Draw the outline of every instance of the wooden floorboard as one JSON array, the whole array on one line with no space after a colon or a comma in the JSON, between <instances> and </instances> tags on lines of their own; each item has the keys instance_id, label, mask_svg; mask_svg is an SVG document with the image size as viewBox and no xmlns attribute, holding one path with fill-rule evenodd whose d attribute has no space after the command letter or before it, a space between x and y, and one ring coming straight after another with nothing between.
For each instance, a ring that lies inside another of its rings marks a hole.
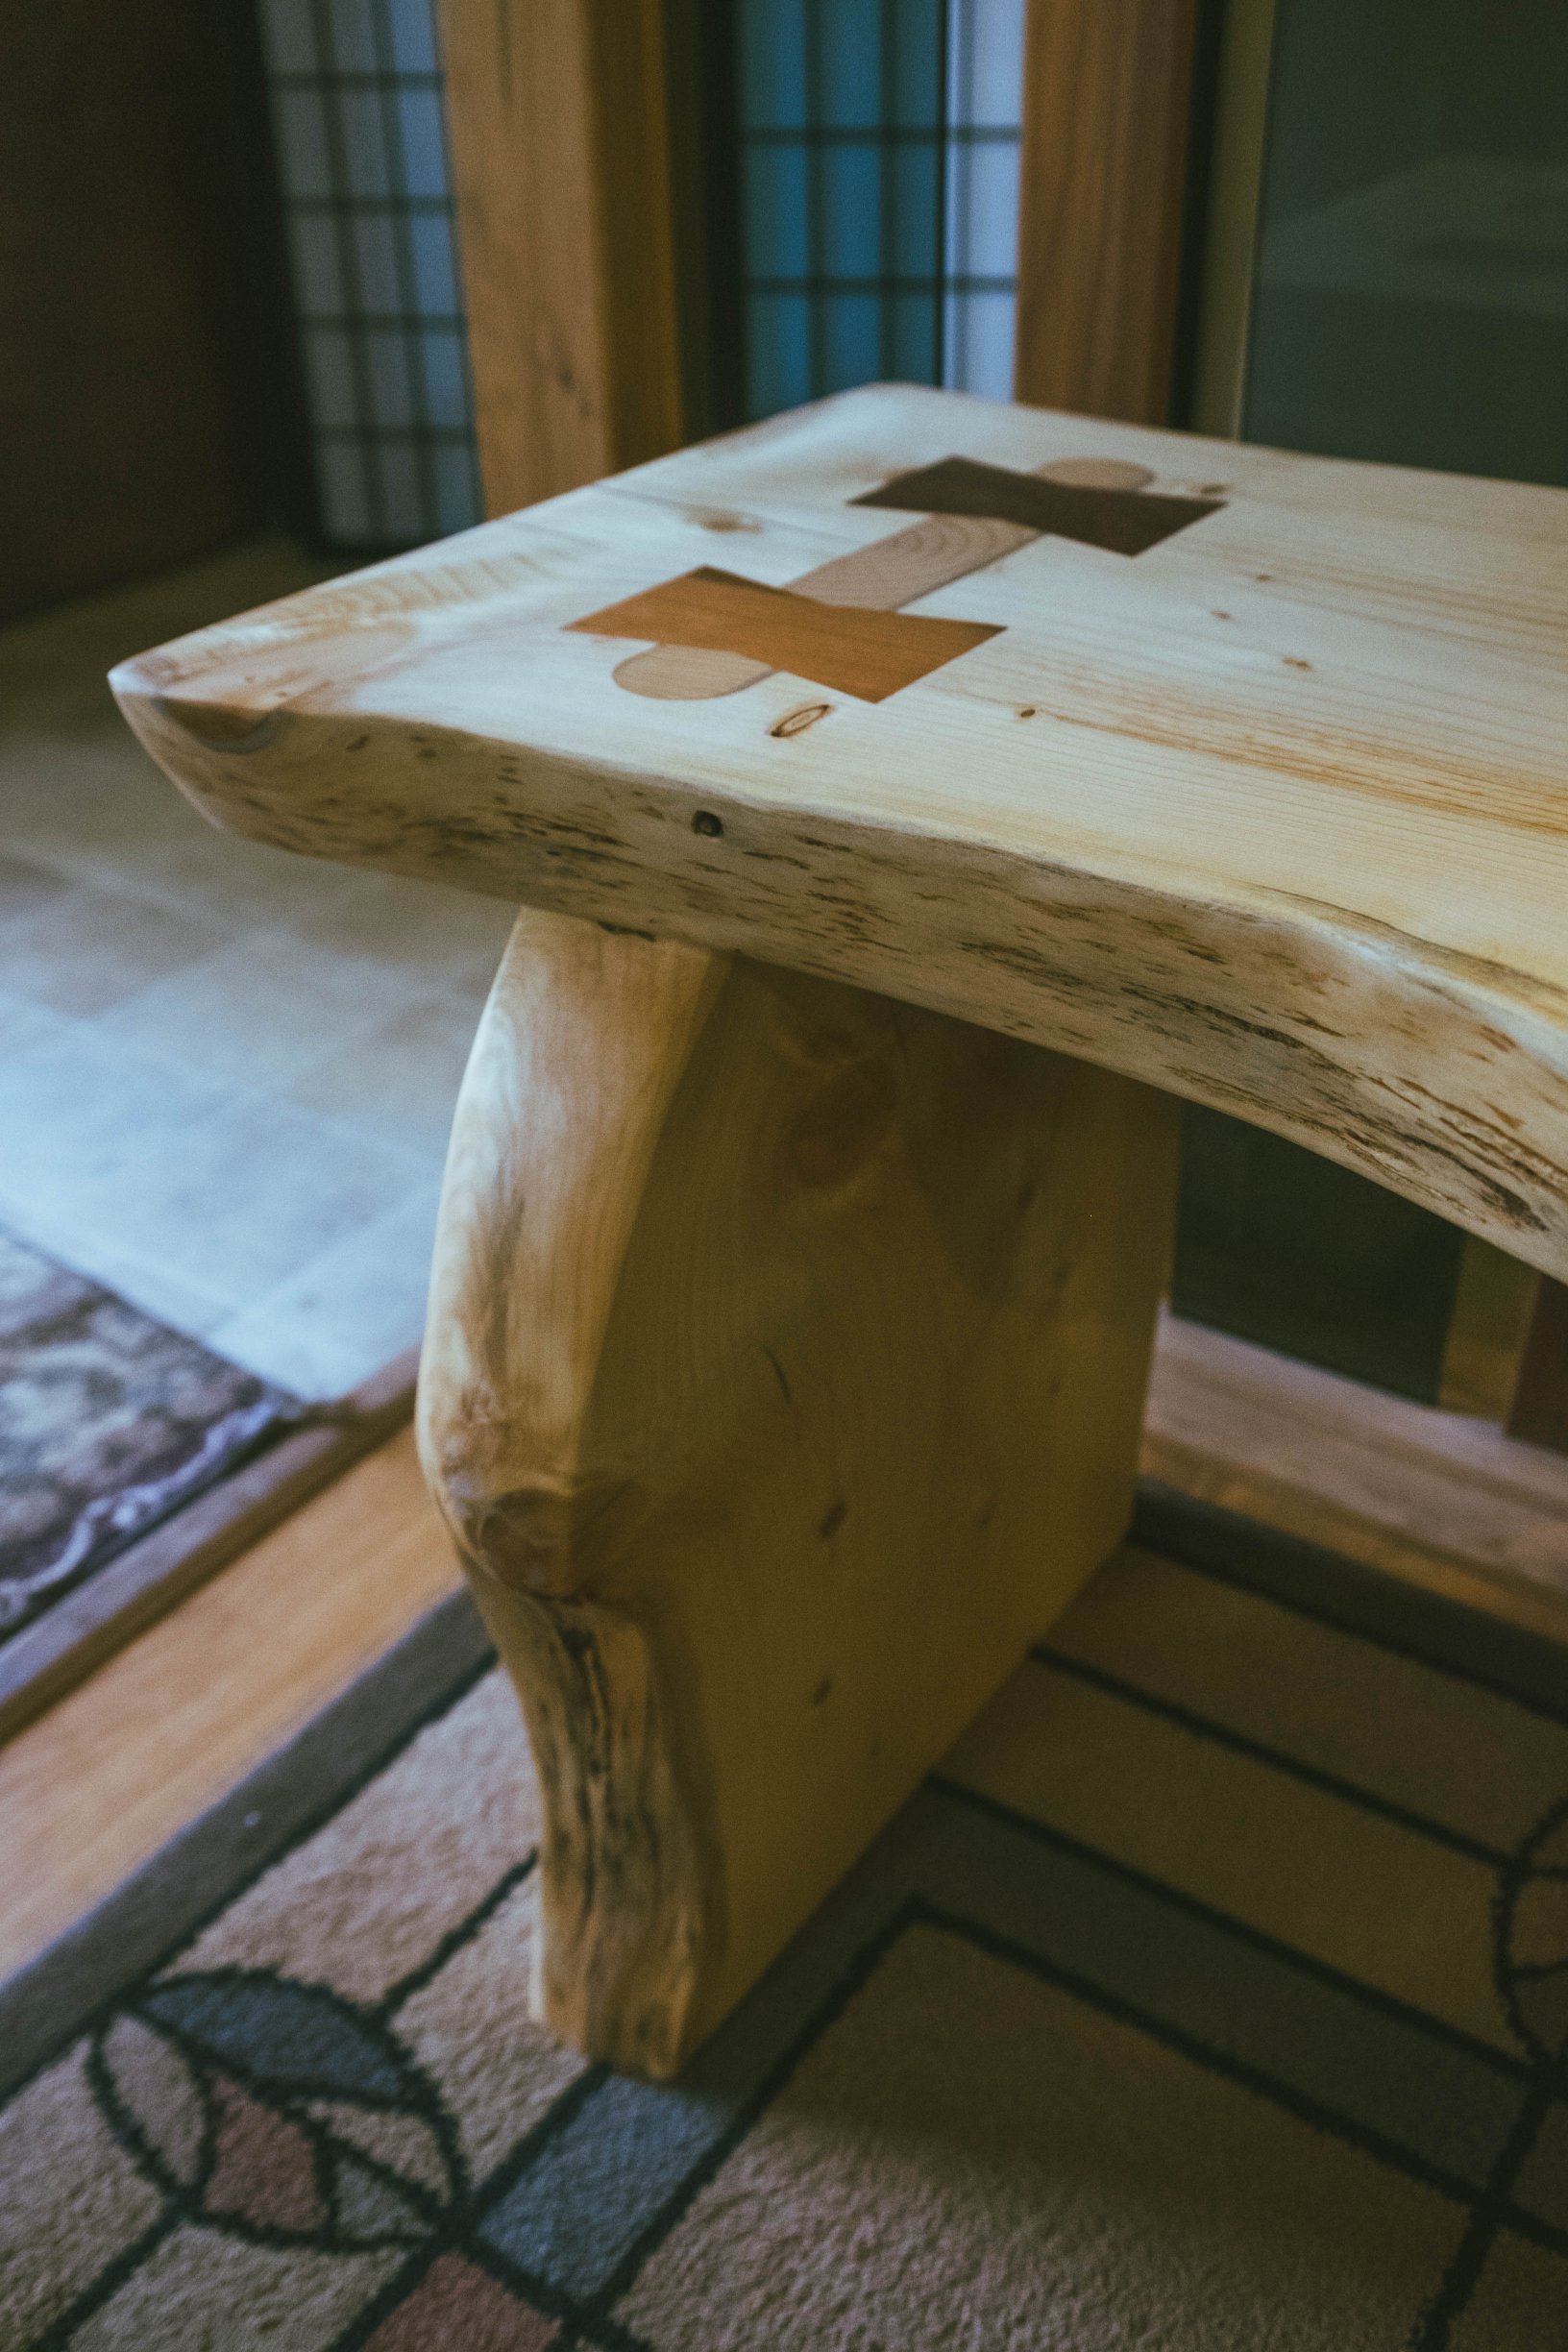
<instances>
[{"instance_id":1,"label":"wooden floorboard","mask_svg":"<svg viewBox=\"0 0 1568 2352\"><path fill-rule=\"evenodd\" d=\"M316 1713L460 1580L451 1547L422 1482L410 1430L404 1430L279 1527L0 1750L0 1847L8 1857L0 1919L0 1977L25 1963Z\"/></svg>"}]
</instances>

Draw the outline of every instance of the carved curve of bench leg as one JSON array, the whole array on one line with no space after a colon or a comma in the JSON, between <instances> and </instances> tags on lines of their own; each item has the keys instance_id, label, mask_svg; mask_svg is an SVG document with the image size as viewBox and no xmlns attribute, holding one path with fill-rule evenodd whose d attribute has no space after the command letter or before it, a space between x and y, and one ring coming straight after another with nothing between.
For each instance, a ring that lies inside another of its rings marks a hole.
<instances>
[{"instance_id":1,"label":"carved curve of bench leg","mask_svg":"<svg viewBox=\"0 0 1568 2352\"><path fill-rule=\"evenodd\" d=\"M544 1792L543 1941L535 2005L555 2031L595 2058L666 2076L732 2005L1118 1538L1128 1513L1156 1305L1166 1273L1174 1188L1176 1105L1088 1065L845 986L531 911L521 916L483 1018L456 1114L439 1225L420 1401L422 1458L523 1705Z\"/></svg>"}]
</instances>

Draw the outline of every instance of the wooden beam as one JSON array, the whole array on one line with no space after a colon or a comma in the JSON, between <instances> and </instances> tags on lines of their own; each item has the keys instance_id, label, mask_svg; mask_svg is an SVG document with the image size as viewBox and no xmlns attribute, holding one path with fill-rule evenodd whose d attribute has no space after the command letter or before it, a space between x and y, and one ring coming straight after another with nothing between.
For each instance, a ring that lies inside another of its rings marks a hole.
<instances>
[{"instance_id":1,"label":"wooden beam","mask_svg":"<svg viewBox=\"0 0 1568 2352\"><path fill-rule=\"evenodd\" d=\"M1135 422L1162 424L1167 415L1174 347L1198 0L1030 0L1026 23L1015 392L1021 401Z\"/></svg>"},{"instance_id":2,"label":"wooden beam","mask_svg":"<svg viewBox=\"0 0 1568 2352\"><path fill-rule=\"evenodd\" d=\"M1507 1422L1518 1386L1520 1367L1534 1313L1538 1289L1543 1279L1533 1267L1472 1235L1465 1235L1457 1287L1444 1346L1437 1404L1447 1411L1471 1415L1504 1425Z\"/></svg>"},{"instance_id":3,"label":"wooden beam","mask_svg":"<svg viewBox=\"0 0 1568 2352\"><path fill-rule=\"evenodd\" d=\"M683 425L663 0L442 0L442 25L452 166L482 477L488 511L500 514L677 447Z\"/></svg>"},{"instance_id":4,"label":"wooden beam","mask_svg":"<svg viewBox=\"0 0 1568 2352\"><path fill-rule=\"evenodd\" d=\"M1419 1405L1166 1314L1160 1332L1140 1453L1143 1476L1559 1642L1568 1642L1568 1463L1471 1416Z\"/></svg>"}]
</instances>

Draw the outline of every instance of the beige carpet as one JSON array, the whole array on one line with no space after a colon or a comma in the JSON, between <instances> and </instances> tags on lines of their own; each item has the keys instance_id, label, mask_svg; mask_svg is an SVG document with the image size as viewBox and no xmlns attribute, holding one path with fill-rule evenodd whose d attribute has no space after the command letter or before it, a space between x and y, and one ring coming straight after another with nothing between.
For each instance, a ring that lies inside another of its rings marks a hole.
<instances>
[{"instance_id":1,"label":"beige carpet","mask_svg":"<svg viewBox=\"0 0 1568 2352\"><path fill-rule=\"evenodd\" d=\"M408 1644L396 1672L190 1836L150 1883L163 1921L206 1905L175 1950L144 1951L151 1896L136 1887L0 2000L15 2081L0 2120L0 2344L262 2352L520 2352L573 2345L745 2352L1549 2352L1568 2340L1568 1685L1562 1654L1220 1517L1155 1502L1140 1530L676 2086L658 2090L586 2069L526 2022L522 2004L535 1923L535 1798L510 1696L455 1602Z\"/></svg>"}]
</instances>

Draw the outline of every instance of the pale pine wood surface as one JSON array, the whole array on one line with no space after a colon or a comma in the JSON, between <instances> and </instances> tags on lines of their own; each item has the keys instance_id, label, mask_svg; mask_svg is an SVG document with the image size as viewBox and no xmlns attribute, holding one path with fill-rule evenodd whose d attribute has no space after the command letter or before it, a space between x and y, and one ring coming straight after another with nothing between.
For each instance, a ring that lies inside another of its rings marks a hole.
<instances>
[{"instance_id":1,"label":"pale pine wood surface","mask_svg":"<svg viewBox=\"0 0 1568 2352\"><path fill-rule=\"evenodd\" d=\"M546 1811L541 2007L552 2027L595 2057L666 2075L726 2012L1119 1538L1129 1516L1147 1363L1174 1208L1175 1103L1110 1073L840 985L527 912L503 962L459 1100L441 1214L420 1393L421 1453L528 1717Z\"/></svg>"},{"instance_id":2,"label":"pale pine wood surface","mask_svg":"<svg viewBox=\"0 0 1568 2352\"><path fill-rule=\"evenodd\" d=\"M1286 454L904 388L871 387L585 489L126 665L114 680L130 719L163 764L221 822L294 848L447 881L831 975L1066 1049L1266 1125L1380 1179L1547 1270L1568 1271L1568 493ZM611 674L635 647L572 631L571 622L709 561L775 586L886 535L898 517L847 502L893 474L957 453L1025 472L1077 456L1147 466L1156 491L1221 496L1223 508L1134 558L1044 537L921 599L919 611L996 625L1000 634L873 707L781 673L716 699L656 701L617 689Z\"/></svg>"},{"instance_id":3,"label":"pale pine wood surface","mask_svg":"<svg viewBox=\"0 0 1568 2352\"><path fill-rule=\"evenodd\" d=\"M7 1856L0 1917L0 1976L23 1966L309 1720L460 1581L451 1543L424 1486L410 1431L406 1429L274 1531L0 1751L0 1848Z\"/></svg>"}]
</instances>

